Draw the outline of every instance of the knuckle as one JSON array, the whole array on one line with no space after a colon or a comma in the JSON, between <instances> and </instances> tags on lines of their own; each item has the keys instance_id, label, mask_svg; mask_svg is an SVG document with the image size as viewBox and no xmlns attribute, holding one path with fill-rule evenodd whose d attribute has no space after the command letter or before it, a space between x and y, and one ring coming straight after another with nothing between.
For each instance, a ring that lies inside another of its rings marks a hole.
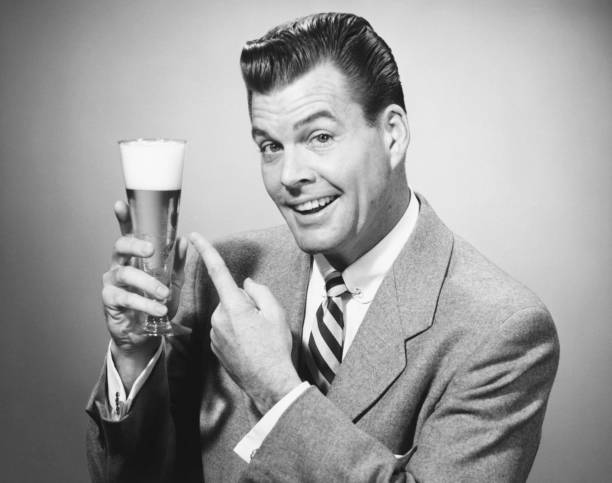
<instances>
[{"instance_id":1,"label":"knuckle","mask_svg":"<svg viewBox=\"0 0 612 483\"><path fill-rule=\"evenodd\" d=\"M211 330L212 332L212 328L217 327L219 327L218 326L220 322L220 316L217 310L214 311L211 317Z\"/></svg>"},{"instance_id":2,"label":"knuckle","mask_svg":"<svg viewBox=\"0 0 612 483\"><path fill-rule=\"evenodd\" d=\"M109 291L110 302L111 301L113 305L120 307L125 307L125 295L119 290L115 290L117 291Z\"/></svg>"},{"instance_id":3,"label":"knuckle","mask_svg":"<svg viewBox=\"0 0 612 483\"><path fill-rule=\"evenodd\" d=\"M126 303L129 308L137 310L141 310L140 298L138 295L130 292L127 292L126 299Z\"/></svg>"},{"instance_id":4,"label":"knuckle","mask_svg":"<svg viewBox=\"0 0 612 483\"><path fill-rule=\"evenodd\" d=\"M115 253L122 253L122 252L124 248L124 243L125 237L121 237L117 239L114 244L113 247Z\"/></svg>"},{"instance_id":5,"label":"knuckle","mask_svg":"<svg viewBox=\"0 0 612 483\"><path fill-rule=\"evenodd\" d=\"M116 305L120 306L125 307L126 298L126 294L122 292L119 292L114 295Z\"/></svg>"},{"instance_id":6,"label":"knuckle","mask_svg":"<svg viewBox=\"0 0 612 483\"><path fill-rule=\"evenodd\" d=\"M118 305L129 308L132 308L132 304L133 300L132 294L124 291L120 292L117 296L117 301Z\"/></svg>"},{"instance_id":7,"label":"knuckle","mask_svg":"<svg viewBox=\"0 0 612 483\"><path fill-rule=\"evenodd\" d=\"M113 291L111 287L107 285L103 287L102 292L102 300L106 302L111 301L113 293L112 295L112 293Z\"/></svg>"},{"instance_id":8,"label":"knuckle","mask_svg":"<svg viewBox=\"0 0 612 483\"><path fill-rule=\"evenodd\" d=\"M224 322L228 319L227 314L220 303L213 313L211 317L211 326L218 329L226 323Z\"/></svg>"},{"instance_id":9,"label":"knuckle","mask_svg":"<svg viewBox=\"0 0 612 483\"><path fill-rule=\"evenodd\" d=\"M235 304L227 311L234 317L240 318L247 315L252 313L257 308L252 304L248 303L240 304Z\"/></svg>"},{"instance_id":10,"label":"knuckle","mask_svg":"<svg viewBox=\"0 0 612 483\"><path fill-rule=\"evenodd\" d=\"M115 273L114 278L117 283L125 283L126 279L126 268L124 267L119 267L115 269Z\"/></svg>"}]
</instances>

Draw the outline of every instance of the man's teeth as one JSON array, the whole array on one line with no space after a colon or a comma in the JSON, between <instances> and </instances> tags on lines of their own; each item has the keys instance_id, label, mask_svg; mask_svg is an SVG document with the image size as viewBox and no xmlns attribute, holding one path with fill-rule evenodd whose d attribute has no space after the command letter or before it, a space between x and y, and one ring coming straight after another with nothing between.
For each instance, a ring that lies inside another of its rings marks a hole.
<instances>
[{"instance_id":1,"label":"man's teeth","mask_svg":"<svg viewBox=\"0 0 612 483\"><path fill-rule=\"evenodd\" d=\"M318 208L322 208L332 202L336 198L332 196L327 196L329 197L325 197L313 200L308 201L295 206L295 209L300 212L304 212L313 210Z\"/></svg>"}]
</instances>

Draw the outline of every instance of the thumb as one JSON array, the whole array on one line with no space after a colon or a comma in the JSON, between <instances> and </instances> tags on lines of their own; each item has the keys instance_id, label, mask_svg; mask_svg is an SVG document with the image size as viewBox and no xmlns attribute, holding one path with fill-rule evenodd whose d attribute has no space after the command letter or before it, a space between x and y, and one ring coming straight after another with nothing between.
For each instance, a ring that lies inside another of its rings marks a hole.
<instances>
[{"instance_id":1,"label":"thumb","mask_svg":"<svg viewBox=\"0 0 612 483\"><path fill-rule=\"evenodd\" d=\"M115 215L120 227L121 234L126 235L132 233L132 222L129 210L129 206L126 202L119 200L114 204L113 208Z\"/></svg>"},{"instance_id":2,"label":"thumb","mask_svg":"<svg viewBox=\"0 0 612 483\"><path fill-rule=\"evenodd\" d=\"M245 291L253 301L259 310L263 313L266 318L274 317L275 318L279 317L282 313L282 308L268 287L265 285L254 282L251 278L247 277L244 281L243 287Z\"/></svg>"}]
</instances>

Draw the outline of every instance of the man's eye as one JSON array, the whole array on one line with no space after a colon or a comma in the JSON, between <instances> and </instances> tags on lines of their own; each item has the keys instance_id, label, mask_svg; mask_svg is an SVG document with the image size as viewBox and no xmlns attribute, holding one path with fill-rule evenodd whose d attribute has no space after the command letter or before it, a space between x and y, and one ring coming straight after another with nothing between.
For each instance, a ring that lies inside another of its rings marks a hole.
<instances>
[{"instance_id":1,"label":"man's eye","mask_svg":"<svg viewBox=\"0 0 612 483\"><path fill-rule=\"evenodd\" d=\"M260 152L266 154L275 153L281 150L282 148L281 144L270 142L266 142L268 143L263 143L260 147Z\"/></svg>"},{"instance_id":2,"label":"man's eye","mask_svg":"<svg viewBox=\"0 0 612 483\"><path fill-rule=\"evenodd\" d=\"M332 140L332 136L330 134L324 133L319 133L313 137L313 141L319 144L327 144Z\"/></svg>"}]
</instances>

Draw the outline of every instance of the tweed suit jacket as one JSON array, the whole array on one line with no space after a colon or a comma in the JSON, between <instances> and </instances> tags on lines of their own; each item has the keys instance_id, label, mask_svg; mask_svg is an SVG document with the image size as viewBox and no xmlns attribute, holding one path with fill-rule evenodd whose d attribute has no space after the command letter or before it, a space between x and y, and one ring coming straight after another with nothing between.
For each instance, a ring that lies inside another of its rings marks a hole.
<instances>
[{"instance_id":1,"label":"tweed suit jacket","mask_svg":"<svg viewBox=\"0 0 612 483\"><path fill-rule=\"evenodd\" d=\"M429 481L512 482L526 480L538 448L547 401L558 364L559 345L551 315L535 295L484 258L474 248L447 229L420 194L421 209L415 230L384 280L326 396L312 386L289 407L247 465L232 449L262 417L246 395L230 378L210 350L210 316L219 301L200 259L191 252L180 308L175 321L193 330L189 336L169 337L165 353L133 403L130 413L118 422L109 419L104 368L86 408L90 418L87 440L90 473L94 482L183 481L264 481L293 482ZM300 340L312 258L299 250L286 226L235 236L217 245L239 285L247 276L268 286L285 309L294 340L292 358L296 367L301 367Z\"/></svg>"}]
</instances>

